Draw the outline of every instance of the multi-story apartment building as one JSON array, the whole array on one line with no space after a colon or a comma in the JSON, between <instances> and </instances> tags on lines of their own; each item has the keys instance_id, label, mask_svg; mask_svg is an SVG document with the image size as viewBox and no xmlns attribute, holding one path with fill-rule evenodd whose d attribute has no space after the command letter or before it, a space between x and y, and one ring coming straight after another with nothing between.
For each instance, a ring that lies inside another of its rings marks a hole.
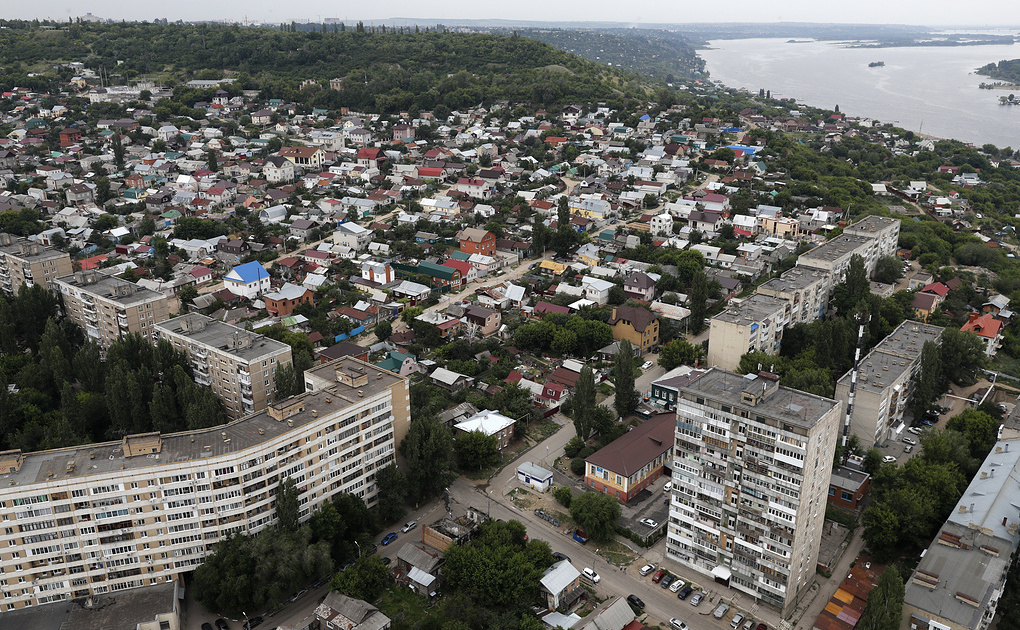
<instances>
[{"instance_id":1,"label":"multi-story apartment building","mask_svg":"<svg viewBox=\"0 0 1020 630\"><path fill-rule=\"evenodd\" d=\"M188 356L196 383L210 388L221 402L229 418L234 419L264 410L274 398L276 370L292 363L292 353L289 345L196 313L190 313L156 324L159 338L165 339Z\"/></svg>"},{"instance_id":2,"label":"multi-story apartment building","mask_svg":"<svg viewBox=\"0 0 1020 630\"><path fill-rule=\"evenodd\" d=\"M864 218L859 221L844 228L843 234L866 237L874 241L875 252L869 252L869 258L873 255L875 259L887 256L894 256L899 249L898 240L900 231L901 221L897 219L875 215L871 215Z\"/></svg>"},{"instance_id":3,"label":"multi-story apartment building","mask_svg":"<svg viewBox=\"0 0 1020 630\"><path fill-rule=\"evenodd\" d=\"M372 506L377 501L376 471L394 461L395 433L410 422L407 380L352 358L343 358L328 366L333 375L328 386L271 404L266 410L222 426L170 435L156 433L128 436L121 441L31 453L14 450L0 453L0 518L4 524L0 534L0 606L6 611L45 603L119 591L173 580L194 569L230 532L256 533L276 522L275 489L282 480L293 479L299 492L300 520L307 520L320 505L340 493L355 494Z\"/></svg>"},{"instance_id":4,"label":"multi-story apartment building","mask_svg":"<svg viewBox=\"0 0 1020 630\"><path fill-rule=\"evenodd\" d=\"M708 365L734 371L738 367L741 356L746 353L758 351L770 354L778 354L781 343L783 331L792 310L791 304L785 300L761 294L754 294L738 304L724 311L711 319L709 337Z\"/></svg>"},{"instance_id":5,"label":"multi-story apartment building","mask_svg":"<svg viewBox=\"0 0 1020 630\"><path fill-rule=\"evenodd\" d=\"M122 336L131 333L138 333L152 341L157 341L156 324L166 320L178 309L177 299L139 286L121 278L95 270L77 272L53 280L54 288L61 296L64 314L85 330L87 338L106 348Z\"/></svg>"},{"instance_id":6,"label":"multi-story apartment building","mask_svg":"<svg viewBox=\"0 0 1020 630\"><path fill-rule=\"evenodd\" d=\"M69 254L24 238L5 233L0 233L0 290L9 295L15 295L22 285L32 286L37 283L46 288L50 288L50 284L55 278L72 273L73 269Z\"/></svg>"},{"instance_id":7,"label":"multi-story apartment building","mask_svg":"<svg viewBox=\"0 0 1020 630\"><path fill-rule=\"evenodd\" d=\"M864 446L883 443L891 437L895 437L903 428L902 419L913 390L914 377L920 368L920 356L924 344L929 341L938 343L943 329L937 326L909 320L904 322L877 345L859 362L853 407L850 411L850 433L858 436ZM853 373L852 368L838 380L834 395L846 405L849 399Z\"/></svg>"},{"instance_id":8,"label":"multi-story apartment building","mask_svg":"<svg viewBox=\"0 0 1020 630\"><path fill-rule=\"evenodd\" d=\"M678 402L667 557L691 569L711 575L715 580L782 611L784 616L794 608L802 592L812 583L817 563L834 450L844 410L841 402L779 386L777 376L766 373L743 376L714 368L681 388Z\"/></svg>"},{"instance_id":9,"label":"multi-story apartment building","mask_svg":"<svg viewBox=\"0 0 1020 630\"><path fill-rule=\"evenodd\" d=\"M790 305L790 315L786 324L809 323L824 316L828 298L827 289L830 278L826 272L815 269L794 267L784 272L781 276L765 282L756 289L756 293L788 301Z\"/></svg>"}]
</instances>

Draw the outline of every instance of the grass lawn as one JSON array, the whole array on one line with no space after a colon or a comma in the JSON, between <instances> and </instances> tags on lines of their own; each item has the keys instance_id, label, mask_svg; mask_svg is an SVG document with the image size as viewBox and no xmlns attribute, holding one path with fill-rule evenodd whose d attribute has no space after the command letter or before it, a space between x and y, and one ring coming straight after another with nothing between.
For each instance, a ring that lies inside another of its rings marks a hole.
<instances>
[{"instance_id":1,"label":"grass lawn","mask_svg":"<svg viewBox=\"0 0 1020 630\"><path fill-rule=\"evenodd\" d=\"M419 627L429 614L427 609L432 606L425 599L407 588L395 586L383 594L376 607L392 620L392 629Z\"/></svg>"},{"instance_id":2,"label":"grass lawn","mask_svg":"<svg viewBox=\"0 0 1020 630\"><path fill-rule=\"evenodd\" d=\"M532 423L527 433L527 437L537 443L544 440L556 432L561 426L551 419L544 419L539 422Z\"/></svg>"}]
</instances>

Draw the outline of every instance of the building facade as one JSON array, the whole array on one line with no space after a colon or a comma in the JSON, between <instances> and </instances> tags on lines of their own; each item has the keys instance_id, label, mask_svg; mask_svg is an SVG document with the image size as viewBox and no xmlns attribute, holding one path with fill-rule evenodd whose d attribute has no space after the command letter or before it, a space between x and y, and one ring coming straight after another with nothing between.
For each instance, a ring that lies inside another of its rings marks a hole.
<instances>
[{"instance_id":1,"label":"building facade","mask_svg":"<svg viewBox=\"0 0 1020 630\"><path fill-rule=\"evenodd\" d=\"M788 326L798 323L809 323L824 316L828 298L829 277L827 272L815 269L794 267L784 272L781 276L765 282L756 289L756 293L785 300L790 304L790 314L787 322Z\"/></svg>"},{"instance_id":2,"label":"building facade","mask_svg":"<svg viewBox=\"0 0 1020 630\"><path fill-rule=\"evenodd\" d=\"M928 341L938 342L943 328L914 321L906 320L859 361L853 407L850 411L850 433L857 435L865 447L875 444L880 444L899 435L904 427L902 420L913 389L914 377L920 368L920 356L924 343ZM843 402L845 407L848 403L853 374L852 368L838 380L834 396Z\"/></svg>"},{"instance_id":3,"label":"building facade","mask_svg":"<svg viewBox=\"0 0 1020 630\"><path fill-rule=\"evenodd\" d=\"M775 355L779 352L784 328L791 311L791 304L785 300L761 294L754 294L742 302L726 310L712 318L710 324L708 358L708 365L729 370L737 369L741 356L748 352L762 352Z\"/></svg>"},{"instance_id":4,"label":"building facade","mask_svg":"<svg viewBox=\"0 0 1020 630\"><path fill-rule=\"evenodd\" d=\"M784 616L794 608L802 591L809 587L815 574L835 445L842 417L842 402L779 386L777 376L766 373L743 376L714 368L680 389L675 432L675 454L666 557L686 567L713 576L715 580L782 611Z\"/></svg>"},{"instance_id":5,"label":"building facade","mask_svg":"<svg viewBox=\"0 0 1020 630\"><path fill-rule=\"evenodd\" d=\"M339 493L355 494L372 506L377 502L376 470L393 462L397 427L409 425L410 413L406 380L362 362L348 357L326 367L334 374L327 386L271 404L266 410L222 426L170 435L150 434L127 436L121 441L34 453L0 452L0 517L6 526L0 535L3 598L0 603L5 611L46 603L114 592L171 581L199 565L230 532L256 533L276 522L275 489L282 480L290 478L297 484L301 521L307 520L323 503Z\"/></svg>"},{"instance_id":6,"label":"building facade","mask_svg":"<svg viewBox=\"0 0 1020 630\"><path fill-rule=\"evenodd\" d=\"M16 295L22 285L32 286L37 283L48 289L55 278L71 274L73 269L69 254L47 246L5 233L0 233L0 290L9 295Z\"/></svg>"},{"instance_id":7,"label":"building facade","mask_svg":"<svg viewBox=\"0 0 1020 630\"><path fill-rule=\"evenodd\" d=\"M124 335L137 332L154 343L158 337L156 324L169 319L171 314L178 310L177 298L141 287L121 278L95 270L77 272L55 279L53 283L55 291L59 293L62 302L64 314L83 329L87 338L105 348Z\"/></svg>"},{"instance_id":8,"label":"building facade","mask_svg":"<svg viewBox=\"0 0 1020 630\"><path fill-rule=\"evenodd\" d=\"M901 223L900 219L871 215L843 228L843 234L870 238L874 243L875 251L869 255L874 255L876 262L878 258L888 256L895 256L899 248L898 241Z\"/></svg>"},{"instance_id":9,"label":"building facade","mask_svg":"<svg viewBox=\"0 0 1020 630\"><path fill-rule=\"evenodd\" d=\"M593 490L616 497L622 503L626 503L667 473L666 466L673 460L673 445L674 417L672 413L656 415L585 459L585 484Z\"/></svg>"},{"instance_id":10,"label":"building facade","mask_svg":"<svg viewBox=\"0 0 1020 630\"><path fill-rule=\"evenodd\" d=\"M221 402L228 417L234 419L265 410L274 399L276 370L283 366L292 364L292 353L289 345L196 313L190 313L157 324L159 338L168 340L176 349L185 353L191 364L196 384L210 388Z\"/></svg>"}]
</instances>

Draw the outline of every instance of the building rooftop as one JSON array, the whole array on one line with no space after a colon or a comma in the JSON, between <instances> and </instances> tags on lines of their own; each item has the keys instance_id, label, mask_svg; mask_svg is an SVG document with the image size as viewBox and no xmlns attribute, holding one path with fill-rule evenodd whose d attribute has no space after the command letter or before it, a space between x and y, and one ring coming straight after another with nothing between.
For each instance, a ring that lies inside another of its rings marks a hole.
<instances>
[{"instance_id":1,"label":"building rooftop","mask_svg":"<svg viewBox=\"0 0 1020 630\"><path fill-rule=\"evenodd\" d=\"M871 243L872 239L862 236L843 234L801 255L797 262L798 266L813 261L823 261L832 262L854 252L860 248Z\"/></svg>"},{"instance_id":2,"label":"building rooftop","mask_svg":"<svg viewBox=\"0 0 1020 630\"><path fill-rule=\"evenodd\" d=\"M68 628L76 630L106 630L114 628L135 628L138 624L154 621L157 615L171 613L178 607L176 582L169 581L161 584L118 591L113 596L101 595L93 597L94 606L86 608L83 600L66 601L7 611L0 617L0 630L62 630Z\"/></svg>"},{"instance_id":3,"label":"building rooftop","mask_svg":"<svg viewBox=\"0 0 1020 630\"><path fill-rule=\"evenodd\" d=\"M810 286L815 283L825 283L829 274L823 271L806 267L794 267L784 272L780 276L772 279L759 286L757 290L769 294L790 293L798 291Z\"/></svg>"},{"instance_id":4,"label":"building rooftop","mask_svg":"<svg viewBox=\"0 0 1020 630\"><path fill-rule=\"evenodd\" d=\"M676 413L664 413L653 416L585 459L586 462L627 477L639 471L664 452L672 449L674 437L676 417Z\"/></svg>"},{"instance_id":5,"label":"building rooftop","mask_svg":"<svg viewBox=\"0 0 1020 630\"><path fill-rule=\"evenodd\" d=\"M783 313L787 307L787 301L760 294L754 294L742 302L731 307L716 315L713 319L736 324L749 324L756 323Z\"/></svg>"},{"instance_id":6,"label":"building rooftop","mask_svg":"<svg viewBox=\"0 0 1020 630\"><path fill-rule=\"evenodd\" d=\"M31 262L62 258L68 256L65 252L31 241L27 238L19 237L5 233L0 233L0 252Z\"/></svg>"},{"instance_id":7,"label":"building rooftop","mask_svg":"<svg viewBox=\"0 0 1020 630\"><path fill-rule=\"evenodd\" d=\"M345 357L307 371L317 373L331 385L273 403L264 411L215 427L160 436L158 449L144 456L125 456L125 441L99 443L68 448L22 454L18 451L0 452L0 470L10 471L0 476L0 483L9 487L8 492L17 492L17 486L78 479L88 476L130 474L149 468L155 476L162 465L201 461L206 458L239 453L280 437L316 420L321 416L339 412L357 403L360 398L373 396L405 380L393 374L351 357ZM17 466L7 466L15 458L19 462Z\"/></svg>"},{"instance_id":8,"label":"building rooftop","mask_svg":"<svg viewBox=\"0 0 1020 630\"><path fill-rule=\"evenodd\" d=\"M938 341L943 328L932 325L906 320L870 351L859 363L858 386L874 391L880 391L897 380L905 371L912 368L912 363L919 357L924 344L928 341ZM849 386L852 369L839 378L839 383Z\"/></svg>"},{"instance_id":9,"label":"building rooftop","mask_svg":"<svg viewBox=\"0 0 1020 630\"><path fill-rule=\"evenodd\" d=\"M766 416L803 429L808 429L842 402L777 385L770 385L765 377L753 375L744 376L717 368L713 368L681 389L681 393L693 395L719 401L738 409L746 410L754 416ZM745 393L754 396L756 401L753 405L746 402Z\"/></svg>"},{"instance_id":10,"label":"building rooftop","mask_svg":"<svg viewBox=\"0 0 1020 630\"><path fill-rule=\"evenodd\" d=\"M91 270L80 271L70 275L57 278L57 282L72 286L83 292L115 302L126 307L158 300L168 299L161 293L150 290L103 271Z\"/></svg>"},{"instance_id":11,"label":"building rooftop","mask_svg":"<svg viewBox=\"0 0 1020 630\"><path fill-rule=\"evenodd\" d=\"M191 340L235 357L249 363L270 355L289 350L289 345L256 333L210 318L198 313L189 313L155 324L158 330L182 336Z\"/></svg>"},{"instance_id":12,"label":"building rooftop","mask_svg":"<svg viewBox=\"0 0 1020 630\"><path fill-rule=\"evenodd\" d=\"M856 491L870 478L867 473L850 468L841 466L836 466L832 469L831 478L831 483L843 489Z\"/></svg>"},{"instance_id":13,"label":"building rooftop","mask_svg":"<svg viewBox=\"0 0 1020 630\"><path fill-rule=\"evenodd\" d=\"M875 215L870 215L853 224L846 226L845 231L848 230L852 233L862 232L865 233L875 234L890 227L894 224L899 224L901 220L892 218Z\"/></svg>"}]
</instances>

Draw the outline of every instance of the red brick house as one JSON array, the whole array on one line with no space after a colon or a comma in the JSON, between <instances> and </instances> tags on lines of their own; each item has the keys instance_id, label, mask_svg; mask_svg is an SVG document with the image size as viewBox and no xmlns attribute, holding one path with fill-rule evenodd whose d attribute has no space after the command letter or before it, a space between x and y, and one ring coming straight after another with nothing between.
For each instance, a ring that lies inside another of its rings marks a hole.
<instances>
[{"instance_id":1,"label":"red brick house","mask_svg":"<svg viewBox=\"0 0 1020 630\"><path fill-rule=\"evenodd\" d=\"M493 233L475 228L466 228L459 233L460 247L460 251L469 254L480 254L488 256L494 256L496 248L496 238Z\"/></svg>"},{"instance_id":2,"label":"red brick house","mask_svg":"<svg viewBox=\"0 0 1020 630\"><path fill-rule=\"evenodd\" d=\"M867 473L850 468L837 466L833 468L830 479L830 485L827 498L828 503L841 508L856 511L866 495L870 485L870 477Z\"/></svg>"}]
</instances>

